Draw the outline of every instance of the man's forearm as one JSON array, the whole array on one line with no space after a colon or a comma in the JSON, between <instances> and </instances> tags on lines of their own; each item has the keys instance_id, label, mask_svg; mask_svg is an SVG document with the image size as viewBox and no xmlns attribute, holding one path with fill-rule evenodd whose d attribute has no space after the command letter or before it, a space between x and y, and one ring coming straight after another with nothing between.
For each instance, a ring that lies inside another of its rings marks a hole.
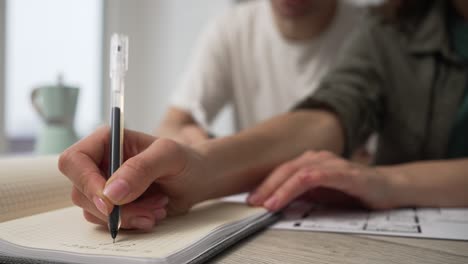
<instances>
[{"instance_id":1,"label":"man's forearm","mask_svg":"<svg viewBox=\"0 0 468 264\"><path fill-rule=\"evenodd\" d=\"M295 157L307 150L328 150L341 154L344 147L344 132L336 115L327 111L299 111L282 115L232 136L213 140L196 147L205 155L210 171L209 182L212 189L207 199L249 190L257 184L273 169L278 165Z\"/></svg>"},{"instance_id":2,"label":"man's forearm","mask_svg":"<svg viewBox=\"0 0 468 264\"><path fill-rule=\"evenodd\" d=\"M400 165L381 167L378 168L383 174L391 178L392 187L393 191L391 197L397 207L415 206L442 207L464 207L468 206L468 159L460 159L456 160L417 162Z\"/></svg>"}]
</instances>

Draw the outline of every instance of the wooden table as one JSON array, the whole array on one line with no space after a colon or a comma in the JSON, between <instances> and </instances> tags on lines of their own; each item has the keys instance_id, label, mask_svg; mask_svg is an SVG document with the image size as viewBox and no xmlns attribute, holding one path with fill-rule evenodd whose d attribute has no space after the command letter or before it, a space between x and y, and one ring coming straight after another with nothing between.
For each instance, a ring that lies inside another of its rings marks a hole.
<instances>
[{"instance_id":1,"label":"wooden table","mask_svg":"<svg viewBox=\"0 0 468 264\"><path fill-rule=\"evenodd\" d=\"M458 241L421 239L394 237L328 233L288 231L282 230L266 230L245 240L213 259L210 263L233 264L254 264L275 263L288 264L305 263L309 264L318 263L354 263L358 264L371 263L401 263L446 264L453 263L468 264L468 242Z\"/></svg>"}]
</instances>

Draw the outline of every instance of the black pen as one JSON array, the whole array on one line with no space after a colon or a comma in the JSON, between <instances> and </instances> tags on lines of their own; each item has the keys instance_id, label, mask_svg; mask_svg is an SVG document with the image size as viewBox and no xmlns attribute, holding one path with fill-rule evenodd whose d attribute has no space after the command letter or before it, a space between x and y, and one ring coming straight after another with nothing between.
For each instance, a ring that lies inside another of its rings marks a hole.
<instances>
[{"instance_id":1,"label":"black pen","mask_svg":"<svg viewBox=\"0 0 468 264\"><path fill-rule=\"evenodd\" d=\"M123 35L114 34L111 39L110 62L111 94L111 127L110 136L111 140L110 145L110 160L109 177L115 173L121 165L123 160L124 118L124 77L128 67L128 37ZM120 207L116 205L113 209L109 216L108 227L114 244L120 227Z\"/></svg>"}]
</instances>

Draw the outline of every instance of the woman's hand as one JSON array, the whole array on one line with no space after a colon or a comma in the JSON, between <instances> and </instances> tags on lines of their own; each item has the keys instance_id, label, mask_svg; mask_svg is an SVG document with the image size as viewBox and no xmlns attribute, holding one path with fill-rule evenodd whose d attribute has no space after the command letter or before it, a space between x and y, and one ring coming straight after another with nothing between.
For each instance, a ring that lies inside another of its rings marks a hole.
<instances>
[{"instance_id":1,"label":"woman's hand","mask_svg":"<svg viewBox=\"0 0 468 264\"><path fill-rule=\"evenodd\" d=\"M108 215L112 211L113 205L121 205L122 228L150 229L168 214L178 214L186 212L192 205L204 199L202 195L207 193L203 188L204 184L199 180L199 175L206 175L201 155L192 149L167 139L160 139L138 132L126 130L124 134L124 163L107 182L104 176L108 175L109 165L109 152L110 132L109 127L103 127L66 150L60 157L58 169L73 182L72 201L83 209L85 218L90 222L97 224L106 224Z\"/></svg>"},{"instance_id":2,"label":"woman's hand","mask_svg":"<svg viewBox=\"0 0 468 264\"><path fill-rule=\"evenodd\" d=\"M381 209L393 207L392 190L392 178L375 168L353 163L329 152L322 151L320 152L308 151L299 157L280 166L272 172L248 198L248 202L253 205L259 206L263 206L272 211L276 211L284 207L296 198L306 193L312 193L315 199L327 199L330 197L320 197L321 192L324 188L338 191L352 197L356 198L370 208ZM315 190L319 191L314 195Z\"/></svg>"}]
</instances>

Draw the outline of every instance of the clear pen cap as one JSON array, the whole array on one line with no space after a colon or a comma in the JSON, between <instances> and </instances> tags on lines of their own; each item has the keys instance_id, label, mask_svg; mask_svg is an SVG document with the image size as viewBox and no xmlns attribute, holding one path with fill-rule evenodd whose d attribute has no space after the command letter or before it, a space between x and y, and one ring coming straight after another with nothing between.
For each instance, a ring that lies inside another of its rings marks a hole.
<instances>
[{"instance_id":1,"label":"clear pen cap","mask_svg":"<svg viewBox=\"0 0 468 264\"><path fill-rule=\"evenodd\" d=\"M110 79L117 78L123 78L125 74L128 69L128 37L125 35L113 34L111 39L110 60Z\"/></svg>"}]
</instances>

